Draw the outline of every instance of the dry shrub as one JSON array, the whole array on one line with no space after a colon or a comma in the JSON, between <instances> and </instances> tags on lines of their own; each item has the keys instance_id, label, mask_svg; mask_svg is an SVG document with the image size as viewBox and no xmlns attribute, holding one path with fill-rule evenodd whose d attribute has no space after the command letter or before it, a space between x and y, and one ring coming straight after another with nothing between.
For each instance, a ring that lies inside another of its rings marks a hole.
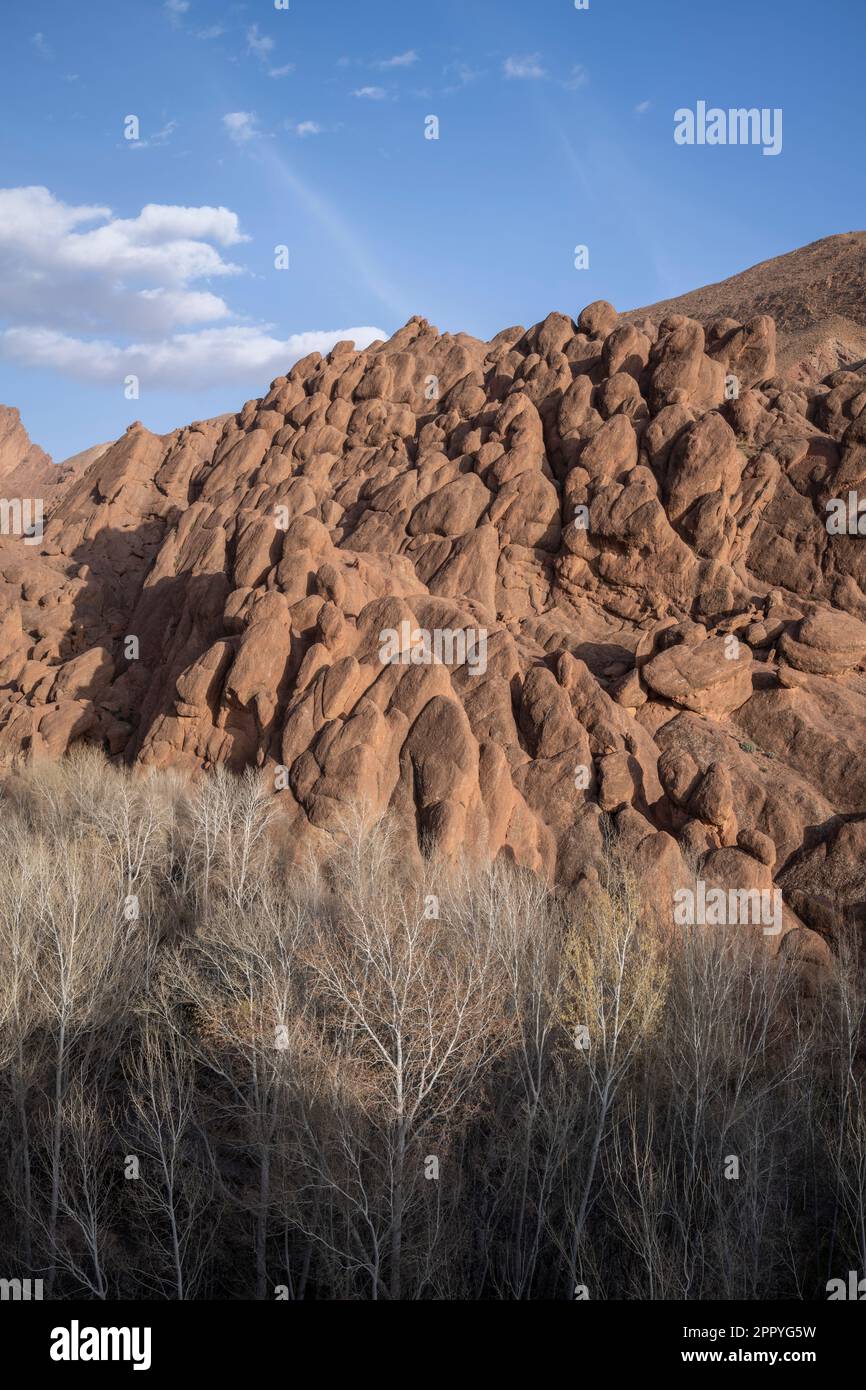
<instances>
[{"instance_id":1,"label":"dry shrub","mask_svg":"<svg viewBox=\"0 0 866 1390\"><path fill-rule=\"evenodd\" d=\"M348 814L327 861L287 870L271 825L278 809L255 772L239 778L223 770L193 786L170 774L141 775L107 764L91 750L19 773L5 785L0 834L0 1123L3 1127L0 1244L6 1277L46 1277L54 1297L273 1297L278 1286L294 1298L571 1298L581 1285L595 1298L824 1297L826 1280L866 1266L866 1112L863 1075L864 972L856 929L841 923L833 971L807 991L793 966L769 955L759 933L711 929L659 932L638 877L612 844L597 890L562 893L510 865L424 862L407 853L397 825L359 808Z\"/></svg>"}]
</instances>

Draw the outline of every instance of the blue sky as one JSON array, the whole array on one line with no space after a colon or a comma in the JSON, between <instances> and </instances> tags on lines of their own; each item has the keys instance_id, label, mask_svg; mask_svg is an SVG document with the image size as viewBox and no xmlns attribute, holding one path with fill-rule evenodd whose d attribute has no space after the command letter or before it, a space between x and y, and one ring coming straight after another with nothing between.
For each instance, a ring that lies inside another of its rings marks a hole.
<instances>
[{"instance_id":1,"label":"blue sky","mask_svg":"<svg viewBox=\"0 0 866 1390\"><path fill-rule=\"evenodd\" d=\"M568 0L294 0L282 11L270 0L86 0L3 6L4 76L0 99L0 402L19 406L31 436L58 458L118 434L136 417L158 431L241 405L310 346L326 347L349 328L391 333L413 314L482 337L605 297L623 309L682 292L824 236L865 226L863 84L866 8L860 0L731 0L716 4L661 0L592 0L584 12ZM782 108L783 148L775 158L752 146L677 146L674 112L703 100L718 107ZM574 269L574 246L589 247L589 270ZM275 269L275 246L289 247L289 270ZM139 140L123 138L128 115L139 120ZM139 376L139 400L125 398L128 375ZM429 115L439 119L439 140L423 138Z\"/></svg>"}]
</instances>

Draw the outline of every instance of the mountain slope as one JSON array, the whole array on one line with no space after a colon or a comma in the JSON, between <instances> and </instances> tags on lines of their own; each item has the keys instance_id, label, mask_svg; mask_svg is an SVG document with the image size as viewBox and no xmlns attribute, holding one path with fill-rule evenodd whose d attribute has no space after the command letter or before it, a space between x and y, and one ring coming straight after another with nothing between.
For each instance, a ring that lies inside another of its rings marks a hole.
<instances>
[{"instance_id":1,"label":"mountain slope","mask_svg":"<svg viewBox=\"0 0 866 1390\"><path fill-rule=\"evenodd\" d=\"M705 324L722 315L742 323L758 314L770 314L777 323L779 369L801 381L816 381L834 369L866 359L866 232L856 231L829 237L754 266L723 281L624 315L629 321L648 315L659 320L669 313L686 314Z\"/></svg>"}]
</instances>

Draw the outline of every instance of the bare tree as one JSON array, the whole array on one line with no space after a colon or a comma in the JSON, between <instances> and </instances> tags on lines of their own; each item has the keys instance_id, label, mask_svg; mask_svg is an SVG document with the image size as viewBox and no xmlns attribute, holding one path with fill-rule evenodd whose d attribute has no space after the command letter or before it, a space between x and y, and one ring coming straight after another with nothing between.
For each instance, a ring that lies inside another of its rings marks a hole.
<instances>
[{"instance_id":1,"label":"bare tree","mask_svg":"<svg viewBox=\"0 0 866 1390\"><path fill-rule=\"evenodd\" d=\"M82 1068L70 1084L63 1108L64 1140L58 1204L62 1233L51 1240L57 1265L78 1292L102 1300L109 1296L110 1282L107 1266L107 1247L111 1244L112 1202L113 1135L112 1116L104 1098L97 1099L99 1079Z\"/></svg>"},{"instance_id":2,"label":"bare tree","mask_svg":"<svg viewBox=\"0 0 866 1390\"><path fill-rule=\"evenodd\" d=\"M152 1292L182 1300L191 1298L200 1292L214 1230L206 1218L214 1187L210 1153L196 1130L193 1060L181 1034L166 1015L167 1001L162 997L159 1007L145 1014L136 1051L126 1064L131 1113L129 1127L121 1130L137 1168L127 1187L146 1232Z\"/></svg>"},{"instance_id":3,"label":"bare tree","mask_svg":"<svg viewBox=\"0 0 866 1390\"><path fill-rule=\"evenodd\" d=\"M245 911L238 914L232 899L211 910L205 927L188 948L185 968L175 980L195 1009L199 1027L189 1045L222 1086L210 1105L222 1115L224 1134L236 1134L245 1151L253 1157L258 1175L252 1206L254 1212L256 1296L262 1300L269 1295L267 1252L272 1210L272 1170L277 1158L277 1142L284 1137L284 1115L289 1082L290 1032L295 1031L299 1005L298 953L304 922L300 905L264 881L254 895L249 891Z\"/></svg>"},{"instance_id":4,"label":"bare tree","mask_svg":"<svg viewBox=\"0 0 866 1390\"><path fill-rule=\"evenodd\" d=\"M39 850L39 898L34 911L36 937L33 955L33 980L35 993L46 1018L47 1048L50 1056L48 1090L49 1120L49 1211L46 1226L49 1249L48 1289L51 1293L56 1270L56 1232L62 1182L62 1153L65 1103L75 1045L101 1024L116 1016L143 973L151 944L138 924L126 922L119 913L114 885L82 843L61 842Z\"/></svg>"},{"instance_id":5,"label":"bare tree","mask_svg":"<svg viewBox=\"0 0 866 1390\"><path fill-rule=\"evenodd\" d=\"M500 1044L497 1003L501 992L490 939L481 931L475 918L425 917L423 896L407 895L395 869L372 871L355 844L336 875L341 889L339 915L330 921L317 919L309 959L312 986L321 1014L317 1038L325 1059L351 1081L351 1099L357 1111L354 1134L339 1126L337 1147L350 1172L354 1205L376 1253L374 1297L385 1286L391 1300L404 1296L404 1236L423 1181L423 1144L438 1136L473 1100L481 1073ZM364 1165L377 1158L383 1178L378 1217L373 1211ZM370 855L374 863L382 859L385 829L371 831ZM332 1091L335 1113L346 1119L347 1099L341 1088ZM387 1277L382 1280L380 1251L387 1237Z\"/></svg>"},{"instance_id":6,"label":"bare tree","mask_svg":"<svg viewBox=\"0 0 866 1390\"><path fill-rule=\"evenodd\" d=\"M267 827L274 814L273 796L269 794L261 773L254 769L247 769L241 777L235 777L221 763L207 779L197 785L189 801L188 812L191 828L189 854L196 871L196 881L203 905L208 903L216 875L220 886L238 910L242 910L251 872L259 856L265 851Z\"/></svg>"},{"instance_id":7,"label":"bare tree","mask_svg":"<svg viewBox=\"0 0 866 1390\"><path fill-rule=\"evenodd\" d=\"M576 1055L587 1078L592 1106L587 1106L583 1137L587 1142L585 1166L565 1199L570 1213L569 1276L576 1283L581 1273L581 1252L603 1144L608 1132L613 1106L658 1019L665 1000L666 978L660 939L646 921L635 874L612 858L598 894L580 911L564 946L569 974L565 989L564 1021L577 1032Z\"/></svg>"}]
</instances>

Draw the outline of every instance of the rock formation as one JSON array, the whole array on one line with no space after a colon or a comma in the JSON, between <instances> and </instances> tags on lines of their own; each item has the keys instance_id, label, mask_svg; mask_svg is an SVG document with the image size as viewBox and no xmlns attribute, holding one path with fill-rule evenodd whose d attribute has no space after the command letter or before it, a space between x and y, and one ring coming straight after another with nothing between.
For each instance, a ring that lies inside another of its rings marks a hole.
<instances>
[{"instance_id":1,"label":"rock formation","mask_svg":"<svg viewBox=\"0 0 866 1390\"><path fill-rule=\"evenodd\" d=\"M808 386L777 373L774 319L698 321L677 313L626 321L603 302L483 341L440 332L420 318L360 353L348 342L302 360L236 414L157 436L138 424L69 483L52 509L41 547L0 541L0 761L61 754L78 739L99 743L111 757L198 774L219 763L267 768L283 813L287 852L299 856L328 838L353 804L394 812L410 852L500 854L564 884L592 884L603 867L606 835L615 831L654 893L699 876L726 889L782 890L788 949L815 954L839 910L863 912L866 811L866 538L857 533L856 489L866 487L866 363ZM854 533L828 530L828 502L844 498Z\"/></svg>"},{"instance_id":2,"label":"rock formation","mask_svg":"<svg viewBox=\"0 0 866 1390\"><path fill-rule=\"evenodd\" d=\"M0 404L0 489L9 497L49 486L54 480L51 458L39 446L32 443L16 408Z\"/></svg>"},{"instance_id":3,"label":"rock formation","mask_svg":"<svg viewBox=\"0 0 866 1390\"><path fill-rule=\"evenodd\" d=\"M94 446L56 464L42 448L32 442L16 408L0 404L0 491L6 499L29 497L43 499L47 510L56 505L70 481L79 476L109 448L109 444Z\"/></svg>"}]
</instances>

